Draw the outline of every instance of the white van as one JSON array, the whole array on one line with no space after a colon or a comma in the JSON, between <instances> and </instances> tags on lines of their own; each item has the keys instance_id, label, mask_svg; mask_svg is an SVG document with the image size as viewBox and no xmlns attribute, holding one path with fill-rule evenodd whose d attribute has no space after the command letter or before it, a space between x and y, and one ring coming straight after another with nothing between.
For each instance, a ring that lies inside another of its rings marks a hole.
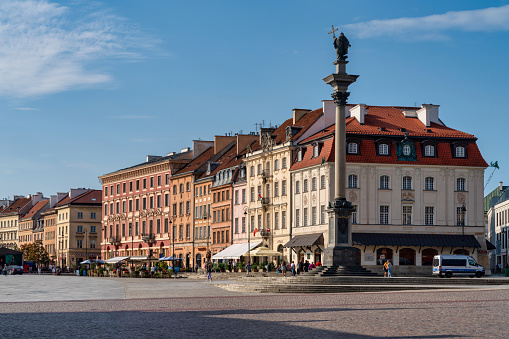
<instances>
[{"instance_id":1,"label":"white van","mask_svg":"<svg viewBox=\"0 0 509 339\"><path fill-rule=\"evenodd\" d=\"M472 257L465 255L435 255L433 261L433 269L432 274L441 277L445 277L449 278L453 276L466 276L475 277L479 278L485 274L485 270L482 266L478 265L476 261Z\"/></svg>"}]
</instances>

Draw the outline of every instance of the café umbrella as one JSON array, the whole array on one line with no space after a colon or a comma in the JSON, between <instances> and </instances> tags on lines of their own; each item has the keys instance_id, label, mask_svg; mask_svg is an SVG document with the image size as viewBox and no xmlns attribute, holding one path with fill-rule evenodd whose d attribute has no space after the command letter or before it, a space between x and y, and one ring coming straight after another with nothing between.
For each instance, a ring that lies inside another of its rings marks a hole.
<instances>
[{"instance_id":1,"label":"caf\u00e9 umbrella","mask_svg":"<svg viewBox=\"0 0 509 339\"><path fill-rule=\"evenodd\" d=\"M278 252L279 251L274 251L266 247L260 247L258 248L257 248L248 252L250 256L258 256L262 257L267 256L265 257L274 256L282 256L282 253Z\"/></svg>"}]
</instances>

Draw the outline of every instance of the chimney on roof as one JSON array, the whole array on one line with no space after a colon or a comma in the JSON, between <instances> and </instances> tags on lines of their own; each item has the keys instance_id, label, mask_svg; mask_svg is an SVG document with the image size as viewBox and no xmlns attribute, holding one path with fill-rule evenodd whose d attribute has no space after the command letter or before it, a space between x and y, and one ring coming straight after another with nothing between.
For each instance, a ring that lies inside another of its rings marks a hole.
<instances>
[{"instance_id":1,"label":"chimney on roof","mask_svg":"<svg viewBox=\"0 0 509 339\"><path fill-rule=\"evenodd\" d=\"M193 140L192 149L192 159L194 159L200 155L208 149L214 146L214 142L213 141Z\"/></svg>"},{"instance_id":2,"label":"chimney on roof","mask_svg":"<svg viewBox=\"0 0 509 339\"><path fill-rule=\"evenodd\" d=\"M350 116L354 117L362 126L364 123L364 116L367 115L367 111L366 106L365 104L359 104L351 108L350 109Z\"/></svg>"},{"instance_id":3,"label":"chimney on roof","mask_svg":"<svg viewBox=\"0 0 509 339\"><path fill-rule=\"evenodd\" d=\"M229 144L234 141L236 141L236 137L234 136L218 136L216 135L214 139L214 154L217 154Z\"/></svg>"},{"instance_id":4,"label":"chimney on roof","mask_svg":"<svg viewBox=\"0 0 509 339\"><path fill-rule=\"evenodd\" d=\"M438 124L443 125L439 118L439 105L426 104L422 104L421 109L417 110L416 115L417 113L417 117L426 127L430 127L430 123L433 122Z\"/></svg>"},{"instance_id":5,"label":"chimney on roof","mask_svg":"<svg viewBox=\"0 0 509 339\"><path fill-rule=\"evenodd\" d=\"M149 155L147 155L146 158L146 162L150 162L159 159L157 158L161 158L161 156Z\"/></svg>"},{"instance_id":6,"label":"chimney on roof","mask_svg":"<svg viewBox=\"0 0 509 339\"><path fill-rule=\"evenodd\" d=\"M70 189L69 193L69 198L72 199L90 190L88 189L79 188L77 189Z\"/></svg>"},{"instance_id":7,"label":"chimney on roof","mask_svg":"<svg viewBox=\"0 0 509 339\"><path fill-rule=\"evenodd\" d=\"M306 109L293 109L293 124L296 124L303 116L311 111L312 110Z\"/></svg>"},{"instance_id":8,"label":"chimney on roof","mask_svg":"<svg viewBox=\"0 0 509 339\"><path fill-rule=\"evenodd\" d=\"M236 154L238 155L239 154L250 144L257 140L257 136L255 135L243 135L239 134L238 136L237 134L237 142L236 144L237 150Z\"/></svg>"},{"instance_id":9,"label":"chimney on roof","mask_svg":"<svg viewBox=\"0 0 509 339\"><path fill-rule=\"evenodd\" d=\"M502 191L503 189L503 183L501 180L499 183L499 190Z\"/></svg>"}]
</instances>

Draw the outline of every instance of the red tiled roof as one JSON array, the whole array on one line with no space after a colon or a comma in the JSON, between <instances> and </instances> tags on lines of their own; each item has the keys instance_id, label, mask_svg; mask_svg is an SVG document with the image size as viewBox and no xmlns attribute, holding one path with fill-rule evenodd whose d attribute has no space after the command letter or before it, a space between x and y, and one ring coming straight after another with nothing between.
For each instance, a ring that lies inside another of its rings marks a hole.
<instances>
[{"instance_id":1,"label":"red tiled roof","mask_svg":"<svg viewBox=\"0 0 509 339\"><path fill-rule=\"evenodd\" d=\"M356 134L384 136L404 136L406 133L399 129L404 128L410 137L441 138L450 138L475 139L474 135L466 133L432 122L428 128L419 119L411 117L405 117L403 111L421 109L417 107L370 106L366 106L367 114L364 118L364 124L362 125L353 117L346 118L346 133L351 135ZM323 137L334 133L334 125L333 125L316 134L305 139L301 143L316 139L319 135ZM385 131L379 129L383 127Z\"/></svg>"},{"instance_id":2,"label":"red tiled roof","mask_svg":"<svg viewBox=\"0 0 509 339\"><path fill-rule=\"evenodd\" d=\"M172 174L172 177L181 175L189 172L189 174L197 169L209 160L214 154L214 147L209 147L209 148L190 162L185 166L179 170Z\"/></svg>"},{"instance_id":3,"label":"red tiled roof","mask_svg":"<svg viewBox=\"0 0 509 339\"><path fill-rule=\"evenodd\" d=\"M29 210L27 214L24 215L22 219L27 219L33 217L37 212L45 207L49 201L49 199L45 199L47 200L42 200L37 203Z\"/></svg>"},{"instance_id":4,"label":"red tiled roof","mask_svg":"<svg viewBox=\"0 0 509 339\"><path fill-rule=\"evenodd\" d=\"M347 163L375 163L400 164L434 166L453 166L488 167L479 150L476 143L472 142L467 145L467 154L468 158L453 158L451 148L449 142L441 142L438 139L437 148L437 157L423 157L421 150L421 146L419 142L415 142L415 146L417 161L401 161L397 159L395 143L391 141L390 150L390 156L382 156L376 155L376 145L374 139L362 139L360 146L360 155L347 154L346 159ZM296 162L292 165L291 170L295 170L320 164L323 157L328 162L332 162L335 160L334 147L334 136L324 141L319 157L312 158L313 151L312 149L313 145L305 145L306 150L302 162Z\"/></svg>"},{"instance_id":5,"label":"red tiled roof","mask_svg":"<svg viewBox=\"0 0 509 339\"><path fill-rule=\"evenodd\" d=\"M9 206L3 211L2 210L1 214L6 214L15 213L17 212L28 203L29 203L31 199L29 198L18 198L14 203Z\"/></svg>"},{"instance_id":6,"label":"red tiled roof","mask_svg":"<svg viewBox=\"0 0 509 339\"><path fill-rule=\"evenodd\" d=\"M70 204L75 205L79 205L102 204L102 190L90 190L77 196L70 200L69 195L68 195L59 201L54 207L59 207L64 206Z\"/></svg>"}]
</instances>

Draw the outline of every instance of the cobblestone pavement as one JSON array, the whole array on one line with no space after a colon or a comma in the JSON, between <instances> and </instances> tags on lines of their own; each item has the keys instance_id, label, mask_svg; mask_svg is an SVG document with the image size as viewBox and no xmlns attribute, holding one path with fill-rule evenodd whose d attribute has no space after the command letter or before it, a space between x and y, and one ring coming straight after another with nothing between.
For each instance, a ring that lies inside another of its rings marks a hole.
<instances>
[{"instance_id":1,"label":"cobblestone pavement","mask_svg":"<svg viewBox=\"0 0 509 339\"><path fill-rule=\"evenodd\" d=\"M39 290L48 289L61 283L55 278L66 278L65 283L70 290L89 289L92 283L101 291L101 296L106 295L111 287L115 291L125 285L126 295L135 299L86 300L23 302L0 302L1 337L10 338L64 338L68 337L79 338L101 337L118 338L184 338L193 337L216 338L236 338L245 337L264 338L327 337L350 338L507 338L506 314L509 303L509 289L505 287L458 291L441 291L291 295L241 295L223 290L201 281L192 282L149 279L107 279L72 277L43 277L21 276L16 285L6 279L15 277L1 277L2 301L6 290L49 280L48 284L37 283ZM156 286L161 296L157 298L135 298ZM158 284L166 284L168 290L181 297L163 297L169 294Z\"/></svg>"}]
</instances>

